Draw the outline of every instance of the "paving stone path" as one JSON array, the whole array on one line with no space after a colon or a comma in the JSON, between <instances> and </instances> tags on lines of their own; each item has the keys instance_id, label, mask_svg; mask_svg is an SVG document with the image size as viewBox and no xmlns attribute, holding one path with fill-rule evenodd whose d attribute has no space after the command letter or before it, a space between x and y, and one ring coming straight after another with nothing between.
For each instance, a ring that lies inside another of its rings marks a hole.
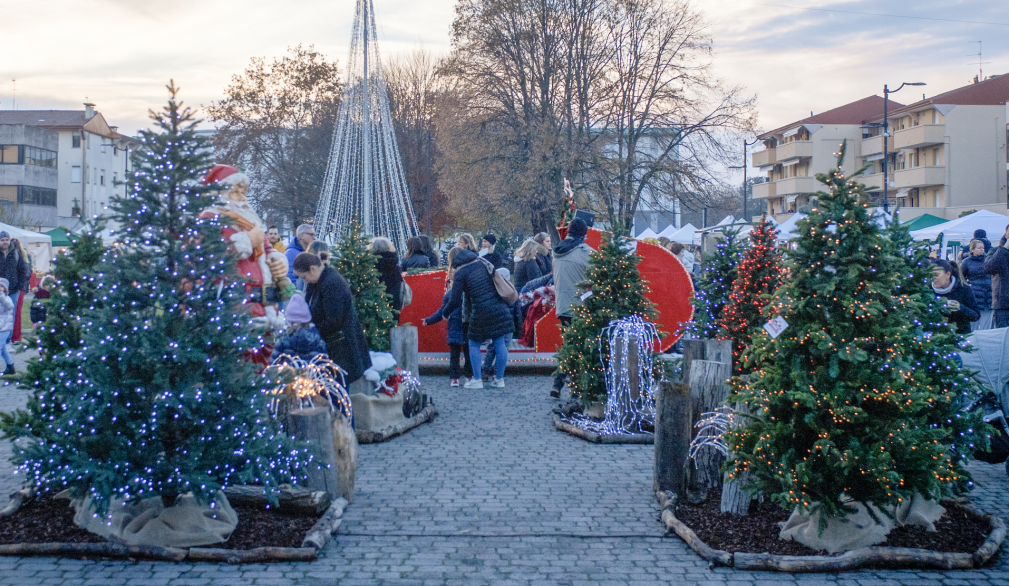
<instances>
[{"instance_id":1,"label":"paving stone path","mask_svg":"<svg viewBox=\"0 0 1009 586\"><path fill-rule=\"evenodd\" d=\"M0 557L0 585L134 584L139 585L341 585L605 585L690 584L740 586L830 584L861 586L890 584L937 585L1009 585L1009 559L1004 550L989 568L975 572L869 571L831 575L787 575L712 569L675 538L663 538L652 491L652 446L595 446L553 430L548 414L555 401L548 397L549 377L511 377L507 389L452 390L444 377L423 377L422 382L435 399L441 415L433 422L387 443L360 447L356 502L347 510L342 526L316 562L236 566L153 562L89 561ZM1008 481L1002 466L972 465L979 486L973 496L982 509L998 511L1009 520ZM0 494L8 494L18 486L9 476L8 445L0 446ZM24 391L0 387L0 410L25 404Z\"/></svg>"}]
</instances>

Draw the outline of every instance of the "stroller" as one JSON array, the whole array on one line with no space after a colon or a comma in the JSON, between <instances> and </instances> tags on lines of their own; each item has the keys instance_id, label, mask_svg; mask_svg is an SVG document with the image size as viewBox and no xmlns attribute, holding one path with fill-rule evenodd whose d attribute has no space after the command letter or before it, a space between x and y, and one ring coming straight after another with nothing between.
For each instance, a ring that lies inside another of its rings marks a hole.
<instances>
[{"instance_id":1,"label":"stroller","mask_svg":"<svg viewBox=\"0 0 1009 586\"><path fill-rule=\"evenodd\" d=\"M963 411L969 412L982 409L984 421L995 426L996 432L990 439L990 451L975 453L975 458L988 463L997 464L1005 462L1007 474L1009 474L1009 426L1005 413L1005 406L1009 404L1009 328L992 329L976 331L967 337L967 342L976 349L972 352L959 354L964 368L977 371L975 378L986 388L982 395L970 403Z\"/></svg>"}]
</instances>

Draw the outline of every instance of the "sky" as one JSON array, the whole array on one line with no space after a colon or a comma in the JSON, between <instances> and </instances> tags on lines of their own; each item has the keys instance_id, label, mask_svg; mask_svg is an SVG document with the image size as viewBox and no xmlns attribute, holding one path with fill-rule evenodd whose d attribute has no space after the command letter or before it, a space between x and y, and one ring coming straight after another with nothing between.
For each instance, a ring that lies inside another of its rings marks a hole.
<instances>
[{"instance_id":1,"label":"sky","mask_svg":"<svg viewBox=\"0 0 1009 586\"><path fill-rule=\"evenodd\" d=\"M346 61L354 8L353 0L0 0L0 38L5 48L0 57L0 109L21 109L82 109L84 100L94 102L110 124L131 135L148 124L147 109L160 107L166 100L165 84L172 78L182 89L181 97L189 106L203 106L221 98L231 76L243 72L252 57L278 58L296 44L311 45L342 64ZM904 103L962 86L978 74L978 41L982 41L984 75L1009 72L1009 5L1005 0L831 1L811 0L694 0L694 6L707 14L714 43L716 72L728 85L739 85L757 96L760 129L767 130L873 94L881 95L884 82L892 88L906 81L926 82L925 88L906 88L891 98ZM454 0L374 0L381 52L384 60L422 46L435 54L447 54Z\"/></svg>"}]
</instances>

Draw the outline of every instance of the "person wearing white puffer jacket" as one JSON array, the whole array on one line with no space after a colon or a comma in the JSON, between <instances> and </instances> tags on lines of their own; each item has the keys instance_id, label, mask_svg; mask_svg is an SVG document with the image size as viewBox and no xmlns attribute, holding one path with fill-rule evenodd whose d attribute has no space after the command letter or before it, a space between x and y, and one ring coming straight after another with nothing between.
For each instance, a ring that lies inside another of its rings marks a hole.
<instances>
[{"instance_id":1,"label":"person wearing white puffer jacket","mask_svg":"<svg viewBox=\"0 0 1009 586\"><path fill-rule=\"evenodd\" d=\"M2 347L0 347L0 355L6 363L6 368L2 375L11 375L16 374L13 360L8 349L14 325L14 302L9 296L9 281L5 278L0 278L0 343L2 343Z\"/></svg>"}]
</instances>

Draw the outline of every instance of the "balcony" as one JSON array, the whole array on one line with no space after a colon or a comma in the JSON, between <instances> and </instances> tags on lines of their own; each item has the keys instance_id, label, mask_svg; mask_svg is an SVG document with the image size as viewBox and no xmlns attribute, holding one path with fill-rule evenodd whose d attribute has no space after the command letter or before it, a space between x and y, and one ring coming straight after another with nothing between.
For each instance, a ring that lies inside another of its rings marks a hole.
<instances>
[{"instance_id":1,"label":"balcony","mask_svg":"<svg viewBox=\"0 0 1009 586\"><path fill-rule=\"evenodd\" d=\"M763 183L755 184L752 187L752 197L755 199L764 199L774 197L776 197L776 188L775 190L776 183L770 182Z\"/></svg>"},{"instance_id":2,"label":"balcony","mask_svg":"<svg viewBox=\"0 0 1009 586\"><path fill-rule=\"evenodd\" d=\"M882 153L883 149L882 135L870 138L861 140L861 155L866 156L878 153ZM894 150L893 137L891 136L888 141L888 150L892 152Z\"/></svg>"},{"instance_id":3,"label":"balcony","mask_svg":"<svg viewBox=\"0 0 1009 586\"><path fill-rule=\"evenodd\" d=\"M823 185L818 182L814 177L793 177L774 182L777 196L782 196L796 194L810 193L818 191Z\"/></svg>"},{"instance_id":4,"label":"balcony","mask_svg":"<svg viewBox=\"0 0 1009 586\"><path fill-rule=\"evenodd\" d=\"M892 177L896 188L908 188L921 187L935 185L943 185L945 182L945 166L922 166L910 169L898 170L893 173Z\"/></svg>"},{"instance_id":5,"label":"balcony","mask_svg":"<svg viewBox=\"0 0 1009 586\"><path fill-rule=\"evenodd\" d=\"M878 190L882 190L883 184L883 174L881 171L880 173L866 174L856 178L857 182L864 184L870 191ZM892 182L892 175L891 180Z\"/></svg>"},{"instance_id":6,"label":"balcony","mask_svg":"<svg viewBox=\"0 0 1009 586\"><path fill-rule=\"evenodd\" d=\"M760 167L770 165L777 162L776 155L776 148L768 148L762 151L754 152L752 155L752 167Z\"/></svg>"},{"instance_id":7,"label":"balcony","mask_svg":"<svg viewBox=\"0 0 1009 586\"><path fill-rule=\"evenodd\" d=\"M776 149L776 153L778 161L784 161L796 158L813 156L813 145L812 141L793 141L795 142L786 143L778 145Z\"/></svg>"},{"instance_id":8,"label":"balcony","mask_svg":"<svg viewBox=\"0 0 1009 586\"><path fill-rule=\"evenodd\" d=\"M927 124L896 131L893 135L893 144L894 150L914 148L935 144L941 144L944 142L945 132L944 124Z\"/></svg>"}]
</instances>

